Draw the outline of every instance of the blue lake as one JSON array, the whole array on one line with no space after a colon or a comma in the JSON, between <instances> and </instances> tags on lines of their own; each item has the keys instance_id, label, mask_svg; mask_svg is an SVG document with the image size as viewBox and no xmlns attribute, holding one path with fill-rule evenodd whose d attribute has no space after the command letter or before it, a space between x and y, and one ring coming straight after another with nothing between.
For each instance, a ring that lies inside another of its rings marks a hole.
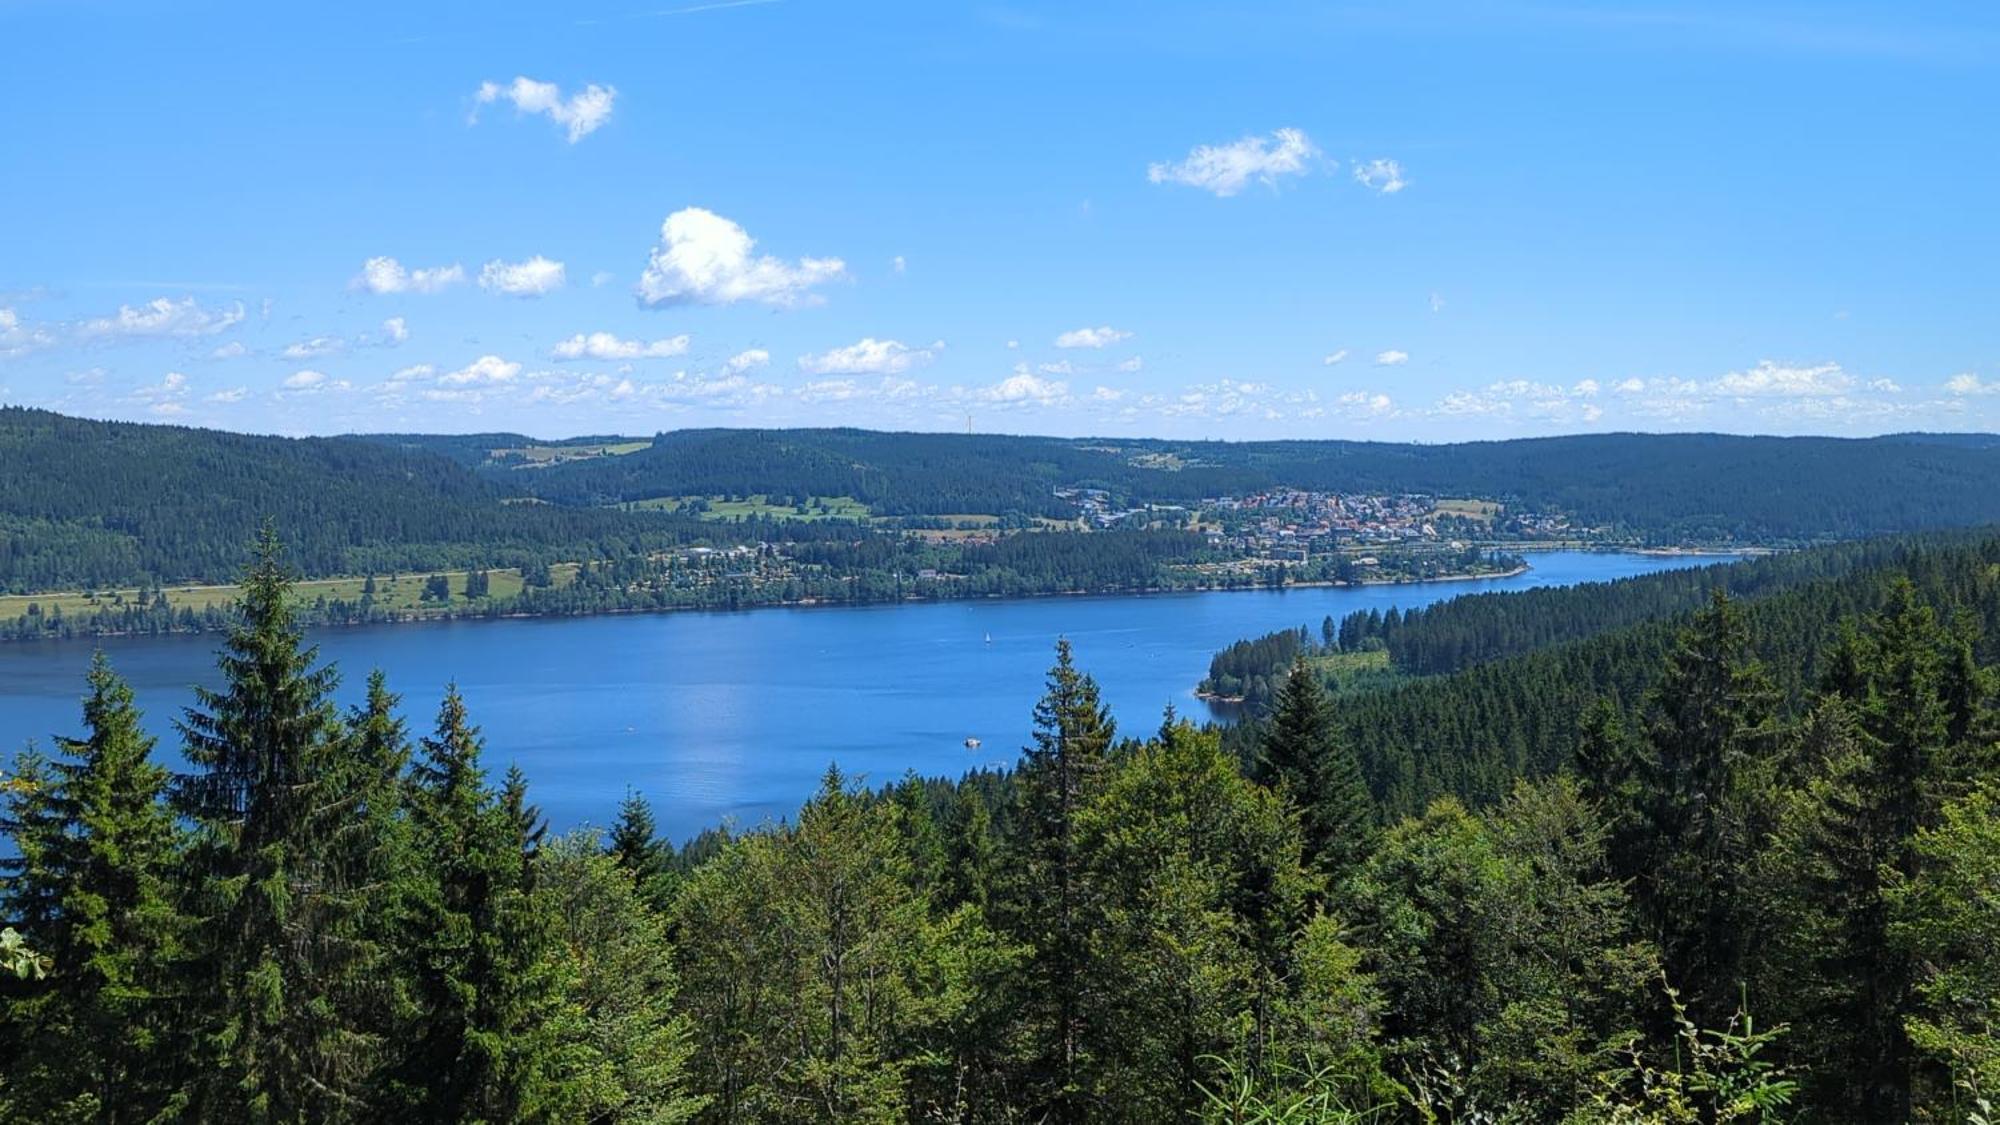
<instances>
[{"instance_id":1,"label":"blue lake","mask_svg":"<svg viewBox=\"0 0 2000 1125\"><path fill-rule=\"evenodd\" d=\"M664 832L678 839L730 817L741 827L792 814L831 761L873 783L892 781L909 769L938 776L1013 762L1029 735L1030 717L1058 636L1067 636L1126 730L1150 732L1169 701L1193 716L1205 713L1191 694L1215 651L1233 641L1370 608L1412 608L1466 593L1608 580L1715 559L1546 551L1519 577L1464 582L1116 597L1054 598L426 624L322 630L313 638L343 673L342 702L358 701L368 669L380 667L403 698L413 734L427 731L446 682L455 679L487 737L487 762L496 776L513 762L529 773L533 796L558 829L608 822L629 784L652 800ZM0 644L0 750L78 730L81 688L92 641ZM216 685L213 636L109 639L102 646L134 688L167 757L174 758L174 720L191 700L190 684Z\"/></svg>"}]
</instances>

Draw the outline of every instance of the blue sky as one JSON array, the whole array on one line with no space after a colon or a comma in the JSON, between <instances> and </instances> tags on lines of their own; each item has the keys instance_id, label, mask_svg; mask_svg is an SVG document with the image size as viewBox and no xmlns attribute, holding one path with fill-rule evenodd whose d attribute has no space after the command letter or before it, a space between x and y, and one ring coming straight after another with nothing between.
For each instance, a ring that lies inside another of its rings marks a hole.
<instances>
[{"instance_id":1,"label":"blue sky","mask_svg":"<svg viewBox=\"0 0 2000 1125\"><path fill-rule=\"evenodd\" d=\"M2000 17L1989 3L838 4L816 0L645 4L153 5L0 2L0 400L81 414L286 433L515 430L546 436L707 426L830 425L1070 434L1447 440L1620 429L1852 434L2000 428Z\"/></svg>"}]
</instances>

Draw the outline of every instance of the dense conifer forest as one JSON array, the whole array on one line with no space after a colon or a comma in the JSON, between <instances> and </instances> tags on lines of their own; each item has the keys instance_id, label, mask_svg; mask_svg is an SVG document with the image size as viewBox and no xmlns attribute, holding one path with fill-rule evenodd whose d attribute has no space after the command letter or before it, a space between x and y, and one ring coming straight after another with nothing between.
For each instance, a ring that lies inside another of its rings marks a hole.
<instances>
[{"instance_id":1,"label":"dense conifer forest","mask_svg":"<svg viewBox=\"0 0 2000 1125\"><path fill-rule=\"evenodd\" d=\"M0 417L0 594L229 580L242 545L266 518L275 521L303 575L321 577L644 560L676 547L816 544L866 555L918 550L896 542L905 526L971 513L1017 526L1077 513L1056 490L1100 489L1122 502L1176 504L1276 487L1492 498L1524 512L1558 512L1620 543L1790 545L2000 521L2000 496L1986 484L2000 467L2000 447L1978 436L1905 435L1863 440L1620 434L1429 446L1347 442L1194 443L828 430L693 430L659 434L624 453L528 461L504 452L522 445L569 451L607 444L600 438L549 444L510 434L288 438L87 419L10 406ZM692 510L629 506L670 498L753 495L789 504L836 496L862 504L875 520L702 519ZM1045 577L1008 580L1034 591L1130 586L1130 566L1103 542L1067 563L1059 582ZM894 574L851 569L841 574L870 582ZM984 565L952 553L947 565Z\"/></svg>"},{"instance_id":2,"label":"dense conifer forest","mask_svg":"<svg viewBox=\"0 0 2000 1125\"><path fill-rule=\"evenodd\" d=\"M522 774L491 775L476 719L450 691L435 718L403 716L392 685L371 676L365 704L343 714L295 612L290 569L274 536L264 538L219 660L225 685L195 697L179 725L186 774L168 772L111 665L92 668L76 737L19 757L7 783L2 1112L20 1121L802 1121L1627 1122L1988 1120L2000 1088L2000 787L1993 673L2000 633L2000 537L1895 542L1556 595L1511 595L1415 616L1410 631L1474 635L1553 615L1532 651L1473 642L1451 672L1334 696L1307 659L1328 637L1303 637L1263 716L1226 731L1106 712L1082 655L1059 643L1027 747L1013 771L867 787L834 768L795 819L754 832L661 840L643 795L631 793L604 832L549 833ZM1562 623L1569 614L1601 616L1602 632Z\"/></svg>"}]
</instances>

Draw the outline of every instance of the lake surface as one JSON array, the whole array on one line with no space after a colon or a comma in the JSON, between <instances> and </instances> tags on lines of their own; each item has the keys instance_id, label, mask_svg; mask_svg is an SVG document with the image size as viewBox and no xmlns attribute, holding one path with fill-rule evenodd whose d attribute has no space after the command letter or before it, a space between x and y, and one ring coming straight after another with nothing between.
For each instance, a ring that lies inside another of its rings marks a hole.
<instances>
[{"instance_id":1,"label":"lake surface","mask_svg":"<svg viewBox=\"0 0 2000 1125\"><path fill-rule=\"evenodd\" d=\"M1077 597L417 624L320 630L313 637L343 674L342 703L359 702L368 670L379 666L402 697L413 735L428 731L446 681L456 679L473 717L487 732L486 760L495 777L516 762L528 773L533 797L558 829L609 822L629 784L652 800L663 831L678 840L730 817L741 827L791 815L831 762L871 783L891 782L910 768L933 776L1013 763L1024 744L1057 636L1071 638L1079 665L1095 676L1124 730L1150 733L1169 701L1192 716L1206 713L1191 694L1214 652L1234 641L1341 616L1358 609L1421 606L1465 593L1604 581L1718 559L1546 551L1521 576L1463 582L1138 596ZM0 751L78 731L84 677L94 641L0 644ZM218 636L105 639L101 644L133 687L165 757L177 761L173 721L191 701L190 684L218 686L212 655Z\"/></svg>"}]
</instances>

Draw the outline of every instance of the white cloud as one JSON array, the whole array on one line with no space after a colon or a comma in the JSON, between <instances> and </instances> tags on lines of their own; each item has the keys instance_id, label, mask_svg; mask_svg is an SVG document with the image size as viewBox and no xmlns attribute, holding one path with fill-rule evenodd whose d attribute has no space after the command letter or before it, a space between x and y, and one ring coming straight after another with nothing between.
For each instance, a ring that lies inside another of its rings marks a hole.
<instances>
[{"instance_id":1,"label":"white cloud","mask_svg":"<svg viewBox=\"0 0 2000 1125\"><path fill-rule=\"evenodd\" d=\"M121 306L115 315L86 321L78 329L80 335L89 338L197 337L219 333L243 321L247 312L240 301L225 309L205 309L191 296L176 301L163 296L139 307Z\"/></svg>"},{"instance_id":2,"label":"white cloud","mask_svg":"<svg viewBox=\"0 0 2000 1125\"><path fill-rule=\"evenodd\" d=\"M405 317L392 317L383 321L381 328L384 340L386 345L400 344L410 338Z\"/></svg>"},{"instance_id":3,"label":"white cloud","mask_svg":"<svg viewBox=\"0 0 2000 1125\"><path fill-rule=\"evenodd\" d=\"M542 296L564 285L566 277L563 263L537 255L515 264L493 259L484 265L479 280L480 286L488 291L506 295L528 297Z\"/></svg>"},{"instance_id":4,"label":"white cloud","mask_svg":"<svg viewBox=\"0 0 2000 1125\"><path fill-rule=\"evenodd\" d=\"M1593 397L1600 393L1601 387L1596 379L1582 379L1571 388L1573 394L1583 397Z\"/></svg>"},{"instance_id":5,"label":"white cloud","mask_svg":"<svg viewBox=\"0 0 2000 1125\"><path fill-rule=\"evenodd\" d=\"M231 341L218 347L211 352L211 358L218 359L228 359L239 358L249 354L249 349L240 341Z\"/></svg>"},{"instance_id":6,"label":"white cloud","mask_svg":"<svg viewBox=\"0 0 2000 1125\"><path fill-rule=\"evenodd\" d=\"M508 361L496 355L483 355L465 367L439 376L437 381L441 386L454 388L491 386L513 382L520 374L522 367L521 363Z\"/></svg>"},{"instance_id":7,"label":"white cloud","mask_svg":"<svg viewBox=\"0 0 2000 1125\"><path fill-rule=\"evenodd\" d=\"M126 396L130 401L147 404L150 412L161 415L177 415L186 413L186 409L182 402L190 392L187 376L179 371L169 371L163 377L160 383L136 388Z\"/></svg>"},{"instance_id":8,"label":"white cloud","mask_svg":"<svg viewBox=\"0 0 2000 1125\"><path fill-rule=\"evenodd\" d=\"M1346 360L1350 354L1348 349L1342 348L1324 356L1322 362L1326 366L1338 365Z\"/></svg>"},{"instance_id":9,"label":"white cloud","mask_svg":"<svg viewBox=\"0 0 2000 1125\"><path fill-rule=\"evenodd\" d=\"M1850 389L1855 381L1836 363L1825 363L1808 367L1785 365L1764 359L1748 371L1730 372L1714 381L1711 390L1717 394L1736 397L1771 396L1821 396L1841 394Z\"/></svg>"},{"instance_id":10,"label":"white cloud","mask_svg":"<svg viewBox=\"0 0 2000 1125\"><path fill-rule=\"evenodd\" d=\"M1303 174L1318 150L1301 130L1281 127L1268 138L1252 135L1223 145L1203 145L1195 147L1184 160L1176 163L1154 163L1148 166L1148 180L1154 184L1173 183L1196 187L1223 198L1237 194L1253 180L1275 188L1279 177Z\"/></svg>"},{"instance_id":11,"label":"white cloud","mask_svg":"<svg viewBox=\"0 0 2000 1125\"><path fill-rule=\"evenodd\" d=\"M1407 186L1400 163L1394 159L1378 158L1366 161L1354 160L1353 175L1356 181L1364 186L1383 194L1391 194L1399 192Z\"/></svg>"},{"instance_id":12,"label":"white cloud","mask_svg":"<svg viewBox=\"0 0 2000 1125\"><path fill-rule=\"evenodd\" d=\"M308 390L318 388L326 384L328 378L324 373L305 368L282 380L282 388L289 390Z\"/></svg>"},{"instance_id":13,"label":"white cloud","mask_svg":"<svg viewBox=\"0 0 2000 1125\"><path fill-rule=\"evenodd\" d=\"M1982 395L2000 393L2000 383L1986 382L1978 375L1970 372L1954 375L1945 383L1945 390L1952 395L1961 396Z\"/></svg>"},{"instance_id":14,"label":"white cloud","mask_svg":"<svg viewBox=\"0 0 2000 1125\"><path fill-rule=\"evenodd\" d=\"M724 304L747 300L788 307L817 299L810 291L817 285L846 276L845 262L836 258L804 258L793 264L770 256L754 256L755 242L739 224L703 208L691 207L672 213L663 223L660 244L651 251L649 266L641 276L636 292L642 304L655 307L691 303Z\"/></svg>"},{"instance_id":15,"label":"white cloud","mask_svg":"<svg viewBox=\"0 0 2000 1125\"><path fill-rule=\"evenodd\" d=\"M1019 349L1021 345L1019 339L1010 339L1005 342L1005 347L1011 350Z\"/></svg>"},{"instance_id":16,"label":"white cloud","mask_svg":"<svg viewBox=\"0 0 2000 1125\"><path fill-rule=\"evenodd\" d=\"M1068 384L1064 381L1047 379L1017 368L1015 374L993 385L979 389L974 396L983 401L999 404L1021 404L1052 405L1068 399Z\"/></svg>"},{"instance_id":17,"label":"white cloud","mask_svg":"<svg viewBox=\"0 0 2000 1125\"><path fill-rule=\"evenodd\" d=\"M1087 327L1061 333L1054 341L1055 346L1062 348L1103 348L1131 337L1134 333L1107 326Z\"/></svg>"},{"instance_id":18,"label":"white cloud","mask_svg":"<svg viewBox=\"0 0 2000 1125\"><path fill-rule=\"evenodd\" d=\"M1335 402L1347 413L1360 415L1377 416L1391 413L1394 408L1392 399L1388 395L1378 392L1354 391L1341 394Z\"/></svg>"},{"instance_id":19,"label":"white cloud","mask_svg":"<svg viewBox=\"0 0 2000 1125\"><path fill-rule=\"evenodd\" d=\"M1899 393L1903 390L1902 386L1893 379L1885 378L1878 378L1868 382L1868 389L1883 393Z\"/></svg>"},{"instance_id":20,"label":"white cloud","mask_svg":"<svg viewBox=\"0 0 2000 1125\"><path fill-rule=\"evenodd\" d=\"M0 308L0 358L11 358L54 345L56 338L54 334L42 326L24 323L13 308Z\"/></svg>"},{"instance_id":21,"label":"white cloud","mask_svg":"<svg viewBox=\"0 0 2000 1125\"><path fill-rule=\"evenodd\" d=\"M767 365L770 360L770 353L765 349L752 348L738 353L725 362L724 369L732 374L738 374Z\"/></svg>"},{"instance_id":22,"label":"white cloud","mask_svg":"<svg viewBox=\"0 0 2000 1125\"><path fill-rule=\"evenodd\" d=\"M1431 291L1428 302L1430 310L1433 314L1440 313L1447 303L1437 291Z\"/></svg>"},{"instance_id":23,"label":"white cloud","mask_svg":"<svg viewBox=\"0 0 2000 1125\"><path fill-rule=\"evenodd\" d=\"M641 358L659 358L686 354L691 338L686 334L650 341L623 339L609 332L595 332L587 335L578 334L556 344L551 351L555 358L564 360L584 358L607 360L625 360Z\"/></svg>"},{"instance_id":24,"label":"white cloud","mask_svg":"<svg viewBox=\"0 0 2000 1125\"><path fill-rule=\"evenodd\" d=\"M379 295L406 293L434 293L467 280L464 269L458 264L409 270L393 257L379 256L366 259L359 275L353 279L351 286Z\"/></svg>"},{"instance_id":25,"label":"white cloud","mask_svg":"<svg viewBox=\"0 0 2000 1125\"><path fill-rule=\"evenodd\" d=\"M1407 352L1395 349L1389 349L1377 353L1374 361L1377 366L1397 366L1406 364L1411 359Z\"/></svg>"},{"instance_id":26,"label":"white cloud","mask_svg":"<svg viewBox=\"0 0 2000 1125\"><path fill-rule=\"evenodd\" d=\"M345 350L346 342L340 338L323 336L312 338L289 345L280 354L287 359L304 359L339 353Z\"/></svg>"},{"instance_id":27,"label":"white cloud","mask_svg":"<svg viewBox=\"0 0 2000 1125\"><path fill-rule=\"evenodd\" d=\"M851 345L835 348L817 355L802 355L797 362L801 370L814 375L898 374L930 362L942 347L942 340L928 348L914 349L894 339L880 340L870 337Z\"/></svg>"},{"instance_id":28,"label":"white cloud","mask_svg":"<svg viewBox=\"0 0 2000 1125\"><path fill-rule=\"evenodd\" d=\"M906 272L907 265L905 257L901 255L897 255L892 258L892 271L898 274L902 274Z\"/></svg>"},{"instance_id":29,"label":"white cloud","mask_svg":"<svg viewBox=\"0 0 2000 1125\"><path fill-rule=\"evenodd\" d=\"M1143 357L1133 356L1117 364L1115 369L1122 373L1136 373L1142 370L1144 365Z\"/></svg>"},{"instance_id":30,"label":"white cloud","mask_svg":"<svg viewBox=\"0 0 2000 1125\"><path fill-rule=\"evenodd\" d=\"M247 398L249 393L248 388L239 386L212 393L206 397L206 401L221 404L231 404L240 402Z\"/></svg>"},{"instance_id":31,"label":"white cloud","mask_svg":"<svg viewBox=\"0 0 2000 1125\"><path fill-rule=\"evenodd\" d=\"M482 83L475 95L476 105L485 105L504 99L513 103L519 113L542 114L566 128L568 142L574 144L610 120L616 95L615 87L592 84L567 99L555 84L518 76L506 87L490 81Z\"/></svg>"}]
</instances>

